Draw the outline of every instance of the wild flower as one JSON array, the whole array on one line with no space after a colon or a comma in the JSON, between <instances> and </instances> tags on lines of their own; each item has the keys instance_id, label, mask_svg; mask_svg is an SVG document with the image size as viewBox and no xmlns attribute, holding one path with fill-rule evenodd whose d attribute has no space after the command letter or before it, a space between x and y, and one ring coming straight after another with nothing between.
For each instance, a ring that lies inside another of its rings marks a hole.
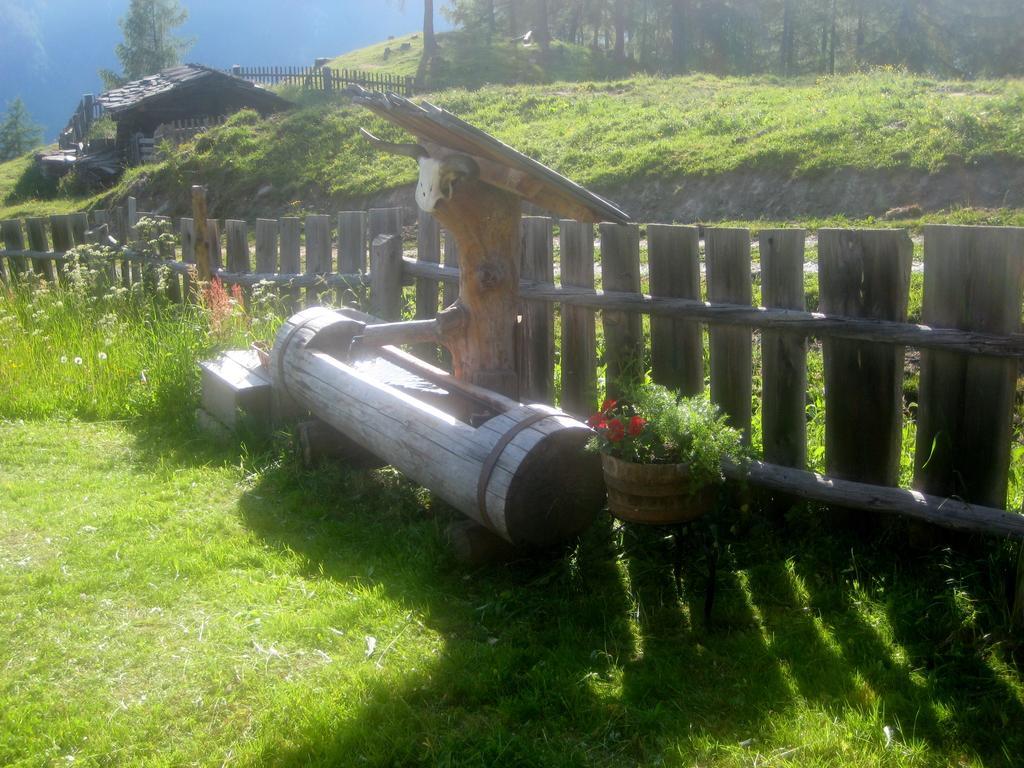
<instances>
[{"instance_id":1,"label":"wild flower","mask_svg":"<svg viewBox=\"0 0 1024 768\"><path fill-rule=\"evenodd\" d=\"M68 358L65 354L60 357L60 362L61 364L65 364L68 362Z\"/></svg>"},{"instance_id":2,"label":"wild flower","mask_svg":"<svg viewBox=\"0 0 1024 768\"><path fill-rule=\"evenodd\" d=\"M84 360L80 357L76 356L73 361L75 365L82 365Z\"/></svg>"},{"instance_id":3,"label":"wild flower","mask_svg":"<svg viewBox=\"0 0 1024 768\"><path fill-rule=\"evenodd\" d=\"M232 310L230 298L221 281L215 277L207 284L202 292L202 301L208 315L211 329L214 333L220 333L230 316Z\"/></svg>"},{"instance_id":4,"label":"wild flower","mask_svg":"<svg viewBox=\"0 0 1024 768\"><path fill-rule=\"evenodd\" d=\"M100 361L105 361L109 358L106 352L100 351L97 356Z\"/></svg>"}]
</instances>

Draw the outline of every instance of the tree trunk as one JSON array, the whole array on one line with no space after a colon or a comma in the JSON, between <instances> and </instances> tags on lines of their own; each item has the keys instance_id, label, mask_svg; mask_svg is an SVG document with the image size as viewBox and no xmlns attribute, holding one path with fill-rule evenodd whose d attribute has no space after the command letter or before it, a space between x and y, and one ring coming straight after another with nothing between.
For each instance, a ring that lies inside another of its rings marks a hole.
<instances>
[{"instance_id":1,"label":"tree trunk","mask_svg":"<svg viewBox=\"0 0 1024 768\"><path fill-rule=\"evenodd\" d=\"M537 43L542 50L546 51L550 43L550 34L548 20L548 0L536 0L536 6L535 27L534 31Z\"/></svg>"},{"instance_id":2,"label":"tree trunk","mask_svg":"<svg viewBox=\"0 0 1024 768\"><path fill-rule=\"evenodd\" d=\"M685 72L688 68L687 9L687 0L673 0L671 18L672 50L672 64L675 72Z\"/></svg>"},{"instance_id":3,"label":"tree trunk","mask_svg":"<svg viewBox=\"0 0 1024 768\"><path fill-rule=\"evenodd\" d=\"M469 180L462 182L454 195L434 211L435 218L455 237L460 258L460 294L456 304L465 312L465 322L458 331L441 339L452 355L454 376L458 379L496 391L514 399L518 398L518 385L515 367L515 335L518 307L521 202L518 196L482 182Z\"/></svg>"},{"instance_id":4,"label":"tree trunk","mask_svg":"<svg viewBox=\"0 0 1024 768\"><path fill-rule=\"evenodd\" d=\"M615 41L614 53L616 58L621 60L625 58L625 16L625 0L615 0L614 11Z\"/></svg>"},{"instance_id":5,"label":"tree trunk","mask_svg":"<svg viewBox=\"0 0 1024 768\"><path fill-rule=\"evenodd\" d=\"M434 12L434 4L433 0L424 0L423 41L423 54L426 59L435 53L436 49L436 43L433 20Z\"/></svg>"},{"instance_id":6,"label":"tree trunk","mask_svg":"<svg viewBox=\"0 0 1024 768\"><path fill-rule=\"evenodd\" d=\"M784 76L789 76L793 74L794 66L794 36L792 6L792 0L784 0L782 37L780 47L780 70Z\"/></svg>"}]
</instances>

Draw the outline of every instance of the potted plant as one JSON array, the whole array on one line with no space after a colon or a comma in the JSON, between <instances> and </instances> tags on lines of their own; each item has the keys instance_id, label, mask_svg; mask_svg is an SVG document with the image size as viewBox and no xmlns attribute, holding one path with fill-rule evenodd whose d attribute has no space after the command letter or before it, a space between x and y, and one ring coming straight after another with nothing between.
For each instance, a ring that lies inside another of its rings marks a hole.
<instances>
[{"instance_id":1,"label":"potted plant","mask_svg":"<svg viewBox=\"0 0 1024 768\"><path fill-rule=\"evenodd\" d=\"M618 400L607 400L587 422L596 432L589 445L601 453L603 471L608 491L609 512L621 519L644 524L671 525L688 522L711 510L716 503L718 490L723 481L722 460L740 461L745 454L741 433L727 424L724 415L704 396L680 397L663 386L648 384L636 388Z\"/></svg>"}]
</instances>

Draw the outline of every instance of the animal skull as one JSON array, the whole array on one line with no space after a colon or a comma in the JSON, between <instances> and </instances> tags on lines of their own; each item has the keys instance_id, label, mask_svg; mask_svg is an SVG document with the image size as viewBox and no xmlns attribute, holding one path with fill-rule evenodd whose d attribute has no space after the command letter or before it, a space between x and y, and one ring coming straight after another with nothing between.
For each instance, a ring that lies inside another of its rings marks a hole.
<instances>
[{"instance_id":1,"label":"animal skull","mask_svg":"<svg viewBox=\"0 0 1024 768\"><path fill-rule=\"evenodd\" d=\"M479 174L479 165L470 155L454 154L439 160L432 158L424 148L417 144L400 144L382 141L361 127L360 131L374 146L383 151L408 156L418 160L420 172L415 195L418 206L426 212L432 213L440 201L451 199L457 181L463 178L476 179Z\"/></svg>"},{"instance_id":2,"label":"animal skull","mask_svg":"<svg viewBox=\"0 0 1024 768\"><path fill-rule=\"evenodd\" d=\"M475 178L479 172L476 162L466 155L454 155L439 161L424 155L418 159L420 172L415 197L418 206L426 212L432 213L440 201L451 199L457 181L463 178Z\"/></svg>"}]
</instances>

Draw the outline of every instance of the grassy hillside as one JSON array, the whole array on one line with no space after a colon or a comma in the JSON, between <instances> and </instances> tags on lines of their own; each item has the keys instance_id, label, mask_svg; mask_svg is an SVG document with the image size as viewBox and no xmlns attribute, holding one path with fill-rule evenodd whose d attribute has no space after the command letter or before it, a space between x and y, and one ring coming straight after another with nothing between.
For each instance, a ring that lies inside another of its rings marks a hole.
<instances>
[{"instance_id":1,"label":"grassy hillside","mask_svg":"<svg viewBox=\"0 0 1024 768\"><path fill-rule=\"evenodd\" d=\"M710 177L738 170L810 177L837 168L932 171L987 162L1024 163L1024 80L944 82L889 71L839 77L781 82L773 78L642 77L606 82L557 83L445 90L425 96L531 156L630 207L630 193L651 183L684 184L687 178ZM407 138L359 107L321 100L264 121L252 112L239 113L223 126L172 153L166 161L129 172L120 188L159 203L184 204L189 185L200 179L210 186L217 214L239 216L360 204L415 180L415 166L408 159L377 155L356 133L361 125L394 139Z\"/></svg>"},{"instance_id":2,"label":"grassy hillside","mask_svg":"<svg viewBox=\"0 0 1024 768\"><path fill-rule=\"evenodd\" d=\"M426 88L476 88L487 84L538 83L561 81L598 80L629 75L629 65L610 60L605 54L580 46L554 41L546 55L537 47L514 43L497 34L489 40L485 35L455 31L438 35L439 53L432 67L422 75ZM417 32L346 53L334 59L330 66L337 68L349 68L405 76L418 74L422 52L422 36Z\"/></svg>"}]
</instances>

